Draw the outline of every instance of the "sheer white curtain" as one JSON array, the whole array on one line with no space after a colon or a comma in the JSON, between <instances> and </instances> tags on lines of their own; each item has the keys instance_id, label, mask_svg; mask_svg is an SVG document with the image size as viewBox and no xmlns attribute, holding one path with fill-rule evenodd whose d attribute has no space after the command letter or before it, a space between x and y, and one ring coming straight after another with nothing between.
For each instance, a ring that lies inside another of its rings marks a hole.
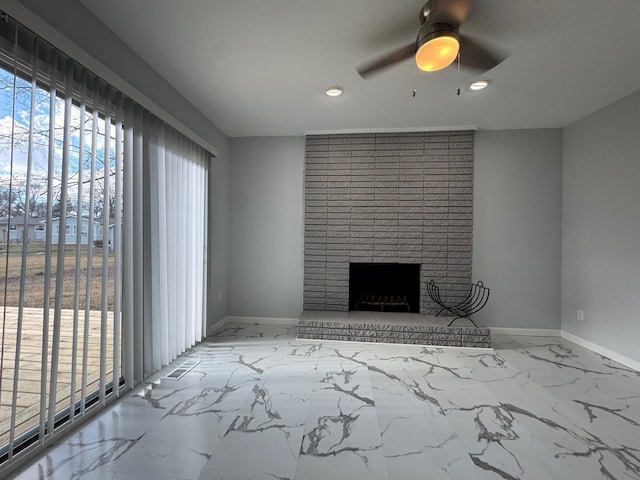
<instances>
[{"instance_id":1,"label":"sheer white curtain","mask_svg":"<svg viewBox=\"0 0 640 480\"><path fill-rule=\"evenodd\" d=\"M133 103L125 103L125 116L134 127L124 129L124 165L130 164L130 178L125 174L124 266L125 304L125 365L129 366L127 380L133 384L166 365L203 338L206 332L206 305L208 170L211 154ZM140 326L126 321L130 314L132 319L142 319ZM131 240L131 248L127 251L127 239Z\"/></svg>"}]
</instances>

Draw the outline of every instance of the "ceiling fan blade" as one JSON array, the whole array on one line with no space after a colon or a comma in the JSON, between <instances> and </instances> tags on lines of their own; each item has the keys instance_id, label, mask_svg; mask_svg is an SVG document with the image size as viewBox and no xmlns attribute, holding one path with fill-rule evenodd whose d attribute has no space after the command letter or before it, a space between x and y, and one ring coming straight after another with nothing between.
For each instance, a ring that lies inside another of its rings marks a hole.
<instances>
[{"instance_id":1,"label":"ceiling fan blade","mask_svg":"<svg viewBox=\"0 0 640 480\"><path fill-rule=\"evenodd\" d=\"M460 35L460 64L464 67L483 72L492 69L506 59L509 55L508 53L487 45L473 38L464 35Z\"/></svg>"},{"instance_id":2,"label":"ceiling fan blade","mask_svg":"<svg viewBox=\"0 0 640 480\"><path fill-rule=\"evenodd\" d=\"M426 2L421 11L421 24L428 17L431 22L438 23L446 23L451 25L458 26L464 22L469 16L474 6L474 0L430 0Z\"/></svg>"},{"instance_id":3,"label":"ceiling fan blade","mask_svg":"<svg viewBox=\"0 0 640 480\"><path fill-rule=\"evenodd\" d=\"M415 41L389 53L357 68L357 71L361 77L366 78L396 64L413 56L416 50L416 44Z\"/></svg>"}]
</instances>

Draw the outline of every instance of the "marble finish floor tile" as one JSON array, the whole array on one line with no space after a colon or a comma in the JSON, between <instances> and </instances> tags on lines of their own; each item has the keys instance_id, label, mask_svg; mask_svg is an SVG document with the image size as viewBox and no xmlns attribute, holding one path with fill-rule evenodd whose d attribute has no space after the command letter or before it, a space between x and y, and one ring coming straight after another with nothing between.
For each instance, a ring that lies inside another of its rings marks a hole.
<instances>
[{"instance_id":1,"label":"marble finish floor tile","mask_svg":"<svg viewBox=\"0 0 640 480\"><path fill-rule=\"evenodd\" d=\"M51 447L10 479L204 480L263 479L401 480L410 478L449 479L573 479L640 480L640 373L559 338L493 336L494 350L471 350L403 345L297 340L295 327L231 323L190 351L171 366ZM198 360L199 364L178 381L162 377L187 359Z\"/></svg>"}]
</instances>

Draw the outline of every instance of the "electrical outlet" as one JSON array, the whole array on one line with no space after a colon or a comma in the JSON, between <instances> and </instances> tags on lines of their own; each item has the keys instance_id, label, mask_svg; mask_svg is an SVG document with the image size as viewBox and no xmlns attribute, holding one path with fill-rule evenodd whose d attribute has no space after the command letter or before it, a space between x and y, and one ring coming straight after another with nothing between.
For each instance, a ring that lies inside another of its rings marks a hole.
<instances>
[{"instance_id":1,"label":"electrical outlet","mask_svg":"<svg viewBox=\"0 0 640 480\"><path fill-rule=\"evenodd\" d=\"M584 321L584 311L580 309L577 309L577 320L580 321Z\"/></svg>"}]
</instances>

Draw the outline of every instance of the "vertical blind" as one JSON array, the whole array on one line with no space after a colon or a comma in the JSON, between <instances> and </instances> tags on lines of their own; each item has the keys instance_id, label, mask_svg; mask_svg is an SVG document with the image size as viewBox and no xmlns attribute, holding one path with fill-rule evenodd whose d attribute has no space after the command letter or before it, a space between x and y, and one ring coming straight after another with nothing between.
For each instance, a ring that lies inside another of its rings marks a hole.
<instances>
[{"instance_id":1,"label":"vertical blind","mask_svg":"<svg viewBox=\"0 0 640 480\"><path fill-rule=\"evenodd\" d=\"M142 139L145 150L143 165L143 177L148 180L149 211L147 216L149 227L144 230L142 238L134 236L134 240L148 247L146 276L154 280L148 283L151 290L149 308L145 310L145 332L150 330L151 336L144 336L145 376L166 365L203 337L206 331L205 298L206 285L207 179L207 152L152 116L145 120L149 127L149 136Z\"/></svg>"},{"instance_id":2,"label":"vertical blind","mask_svg":"<svg viewBox=\"0 0 640 480\"><path fill-rule=\"evenodd\" d=\"M0 370L0 473L21 451L44 446L64 426L121 394L122 385L129 389L202 339L206 331L206 306L208 171L211 154L8 16L0 24L0 253L0 298L2 302Z\"/></svg>"}]
</instances>

